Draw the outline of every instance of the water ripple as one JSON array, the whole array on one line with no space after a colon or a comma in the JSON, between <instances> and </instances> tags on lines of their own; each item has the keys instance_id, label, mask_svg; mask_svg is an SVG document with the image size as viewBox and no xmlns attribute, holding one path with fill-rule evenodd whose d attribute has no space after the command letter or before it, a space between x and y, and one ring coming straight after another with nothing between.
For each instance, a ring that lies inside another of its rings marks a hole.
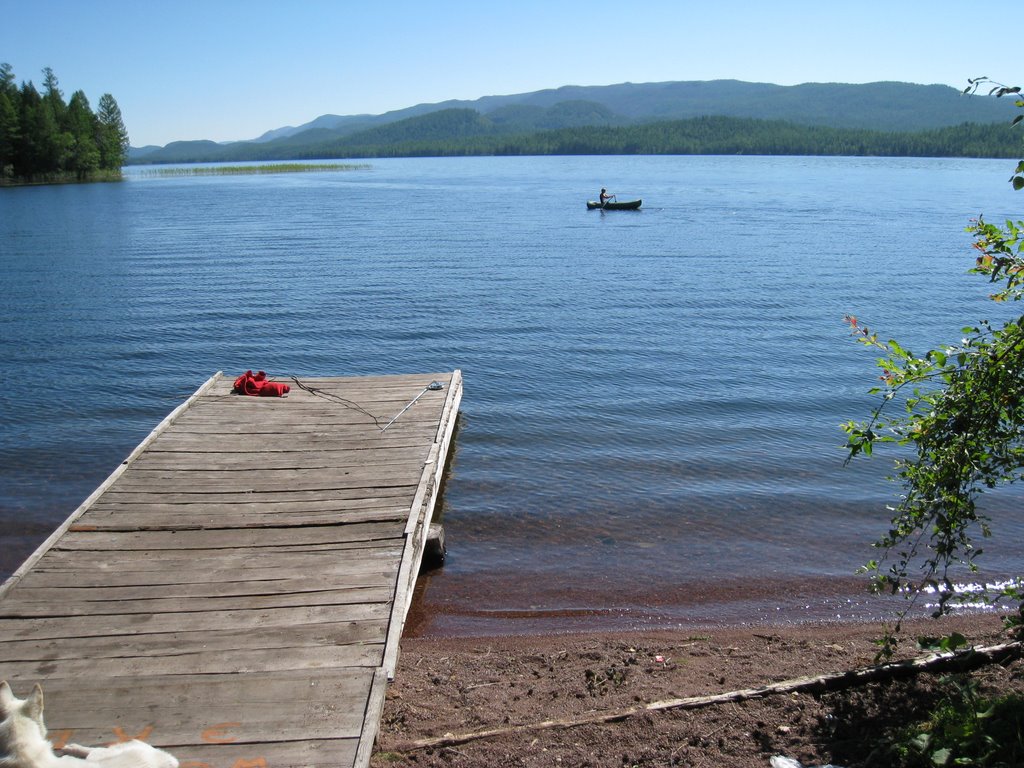
<instances>
[{"instance_id":1,"label":"water ripple","mask_svg":"<svg viewBox=\"0 0 1024 768\"><path fill-rule=\"evenodd\" d=\"M764 615L761 584L769 581L786 610L831 610L850 597L850 576L883 526L892 496L884 460L843 468L839 423L869 413L874 360L850 340L841 317L852 312L916 349L948 340L980 313L992 316L983 285L964 274L972 257L962 228L979 209L994 219L1012 206L1002 163L985 161L876 161L846 158L679 158L542 158L375 161L371 170L334 174L129 180L121 185L0 189L0 260L5 276L0 336L6 378L0 392L0 543L8 570L65 517L162 418L214 372L262 368L279 376L393 373L463 369L467 389L443 510L452 552L448 566L431 578L422 600L447 612L505 612L546 605L608 621L601 605L651 624L716 613L743 620ZM643 192L646 208L623 216L582 209L589 190L611 183ZM823 595L785 598L795 581L813 578ZM1017 555L995 549L985 555L995 571L1014 568ZM993 511L1015 506L1015 496L996 496ZM653 583L663 597L655 610L646 596ZM1015 536L1024 531L1000 518L996 523ZM707 606L695 607L694 594L709 594Z\"/></svg>"}]
</instances>

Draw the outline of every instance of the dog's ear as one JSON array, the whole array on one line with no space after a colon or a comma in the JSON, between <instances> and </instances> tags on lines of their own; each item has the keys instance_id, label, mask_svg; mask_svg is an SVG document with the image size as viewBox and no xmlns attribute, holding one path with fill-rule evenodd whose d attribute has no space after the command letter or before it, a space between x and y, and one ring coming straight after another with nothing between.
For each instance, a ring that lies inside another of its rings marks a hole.
<instances>
[{"instance_id":1,"label":"dog's ear","mask_svg":"<svg viewBox=\"0 0 1024 768\"><path fill-rule=\"evenodd\" d=\"M43 692L40 684L36 682L32 694L26 702L24 710L26 716L36 721L45 734L45 728L43 725Z\"/></svg>"},{"instance_id":2,"label":"dog's ear","mask_svg":"<svg viewBox=\"0 0 1024 768\"><path fill-rule=\"evenodd\" d=\"M13 709L13 705L17 701L7 681L0 681L0 719L5 719Z\"/></svg>"}]
</instances>

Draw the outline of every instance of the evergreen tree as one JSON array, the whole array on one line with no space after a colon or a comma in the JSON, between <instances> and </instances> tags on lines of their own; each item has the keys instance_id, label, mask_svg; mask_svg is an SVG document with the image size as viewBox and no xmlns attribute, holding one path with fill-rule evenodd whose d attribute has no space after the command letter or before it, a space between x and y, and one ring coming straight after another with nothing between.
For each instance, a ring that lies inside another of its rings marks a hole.
<instances>
[{"instance_id":1,"label":"evergreen tree","mask_svg":"<svg viewBox=\"0 0 1024 768\"><path fill-rule=\"evenodd\" d=\"M0 64L0 179L11 178L14 174L14 153L20 137L18 110L19 98L12 66L6 62Z\"/></svg>"},{"instance_id":2,"label":"evergreen tree","mask_svg":"<svg viewBox=\"0 0 1024 768\"><path fill-rule=\"evenodd\" d=\"M42 145L48 156L48 172L58 172L67 168L70 163L73 150L74 140L67 123L68 117L67 106L59 86L58 78L49 66L43 69L44 78L43 110L49 113L40 124L47 133Z\"/></svg>"},{"instance_id":3,"label":"evergreen tree","mask_svg":"<svg viewBox=\"0 0 1024 768\"><path fill-rule=\"evenodd\" d=\"M14 104L6 90L0 89L0 179L11 178L14 174L14 153L20 137L18 115Z\"/></svg>"},{"instance_id":4,"label":"evergreen tree","mask_svg":"<svg viewBox=\"0 0 1024 768\"><path fill-rule=\"evenodd\" d=\"M79 179L83 179L100 167L100 152L95 141L99 130L98 118L93 114L84 92L79 90L72 95L67 112L67 123L72 140L71 154L67 170L75 172Z\"/></svg>"},{"instance_id":5,"label":"evergreen tree","mask_svg":"<svg viewBox=\"0 0 1024 768\"><path fill-rule=\"evenodd\" d=\"M19 119L18 132L20 139L14 151L14 161L15 175L28 178L44 171L43 151L39 148L43 140L38 131L38 116L42 109L42 99L32 82L22 83L18 96L18 115Z\"/></svg>"},{"instance_id":6,"label":"evergreen tree","mask_svg":"<svg viewBox=\"0 0 1024 768\"><path fill-rule=\"evenodd\" d=\"M43 68L44 80L43 84L45 89L44 96L60 104L61 109L64 106L63 95L59 88L59 83L58 79L53 71L50 67Z\"/></svg>"},{"instance_id":7,"label":"evergreen tree","mask_svg":"<svg viewBox=\"0 0 1024 768\"><path fill-rule=\"evenodd\" d=\"M113 96L108 93L101 97L98 107L98 119L97 144L100 154L100 167L112 170L120 169L126 162L129 148L129 138L119 106Z\"/></svg>"},{"instance_id":8,"label":"evergreen tree","mask_svg":"<svg viewBox=\"0 0 1024 768\"><path fill-rule=\"evenodd\" d=\"M0 63L0 92L6 93L10 97L16 92L15 79L12 66L8 63Z\"/></svg>"}]
</instances>

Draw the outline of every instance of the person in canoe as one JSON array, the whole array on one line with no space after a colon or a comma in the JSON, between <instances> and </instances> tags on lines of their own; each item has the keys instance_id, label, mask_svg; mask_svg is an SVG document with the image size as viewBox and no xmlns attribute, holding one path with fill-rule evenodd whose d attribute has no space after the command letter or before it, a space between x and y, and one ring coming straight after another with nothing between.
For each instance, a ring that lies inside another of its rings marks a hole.
<instances>
[{"instance_id":1,"label":"person in canoe","mask_svg":"<svg viewBox=\"0 0 1024 768\"><path fill-rule=\"evenodd\" d=\"M607 189L602 188L600 192L599 199L601 206L604 207L608 201L615 199L615 195L607 193Z\"/></svg>"}]
</instances>

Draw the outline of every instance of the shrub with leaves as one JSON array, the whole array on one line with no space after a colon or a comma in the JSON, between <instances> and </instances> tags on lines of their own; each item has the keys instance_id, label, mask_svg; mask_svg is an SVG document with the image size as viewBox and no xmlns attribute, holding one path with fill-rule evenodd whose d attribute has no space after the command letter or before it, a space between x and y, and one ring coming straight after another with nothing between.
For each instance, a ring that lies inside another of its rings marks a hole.
<instances>
[{"instance_id":1,"label":"shrub with leaves","mask_svg":"<svg viewBox=\"0 0 1024 768\"><path fill-rule=\"evenodd\" d=\"M993 698L984 696L977 681L961 674L942 679L946 693L942 702L930 714L926 722L906 728L893 744L894 761L909 768L933 768L937 766L967 766L1000 768L1021 765L1024 760L1024 699L1014 693Z\"/></svg>"},{"instance_id":2,"label":"shrub with leaves","mask_svg":"<svg viewBox=\"0 0 1024 768\"><path fill-rule=\"evenodd\" d=\"M977 572L975 558L982 553L976 541L991 535L988 518L978 506L979 495L988 489L1020 479L1024 473L1024 318L1023 314L997 328L986 321L962 329L960 341L917 356L894 340L884 340L853 316L846 319L859 342L880 351L881 385L871 391L881 399L868 421L845 423L849 456L870 455L877 444L892 443L905 448L896 463L896 477L905 489L893 511L889 531L875 544L885 554L865 565L874 591L906 595L911 602L901 615L905 616L920 594L934 593L938 600L935 615L946 613L960 600L996 602L1001 599L1015 601L1018 618L1024 601L1024 586L1014 581L984 592L957 593L953 575L958 571ZM1008 221L1000 228L979 218L969 225L978 255L972 272L986 276L995 288L990 298L998 302L1019 301L1024 295L1024 221ZM899 621L882 643L881 655L892 654L899 629ZM1024 187L1024 164L1021 160L1010 180L1016 190ZM1018 95L1021 89L995 85L990 93L995 96ZM969 92L990 81L981 78L970 81Z\"/></svg>"}]
</instances>

